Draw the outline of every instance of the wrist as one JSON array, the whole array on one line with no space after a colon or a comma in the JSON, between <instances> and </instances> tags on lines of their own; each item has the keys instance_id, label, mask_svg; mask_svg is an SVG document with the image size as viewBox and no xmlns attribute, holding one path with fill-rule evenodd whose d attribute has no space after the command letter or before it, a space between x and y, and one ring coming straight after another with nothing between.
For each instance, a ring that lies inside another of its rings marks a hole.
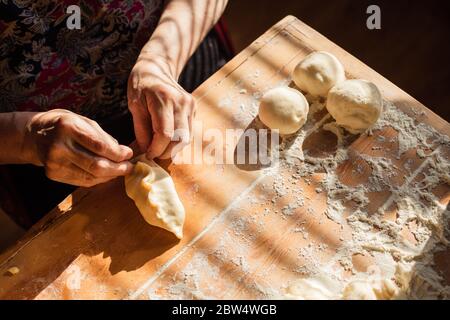
<instances>
[{"instance_id":1,"label":"wrist","mask_svg":"<svg viewBox=\"0 0 450 320\"><path fill-rule=\"evenodd\" d=\"M34 113L26 112L12 112L0 114L0 163L7 164L21 164L30 163L37 164L34 157L33 146L31 140L27 138L27 126L28 120L32 117Z\"/></svg>"},{"instance_id":2,"label":"wrist","mask_svg":"<svg viewBox=\"0 0 450 320\"><path fill-rule=\"evenodd\" d=\"M155 43L150 40L147 44L142 50L138 57L137 62L144 61L154 66L154 68L159 70L168 76L174 79L178 79L180 73L178 70L176 61L169 55L158 47L160 45Z\"/></svg>"},{"instance_id":3,"label":"wrist","mask_svg":"<svg viewBox=\"0 0 450 320\"><path fill-rule=\"evenodd\" d=\"M19 153L21 162L31 164L38 165L42 165L37 153L37 148L35 140L33 137L33 133L31 130L32 119L40 113L34 112L16 112L14 116L14 122L18 133L20 138L19 139Z\"/></svg>"}]
</instances>

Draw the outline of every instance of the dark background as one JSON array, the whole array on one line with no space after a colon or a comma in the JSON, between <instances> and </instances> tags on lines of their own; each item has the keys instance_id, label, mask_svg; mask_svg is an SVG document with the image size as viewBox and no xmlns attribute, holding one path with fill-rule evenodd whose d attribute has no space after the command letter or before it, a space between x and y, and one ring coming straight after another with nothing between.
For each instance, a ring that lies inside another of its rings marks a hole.
<instances>
[{"instance_id":1,"label":"dark background","mask_svg":"<svg viewBox=\"0 0 450 320\"><path fill-rule=\"evenodd\" d=\"M287 15L294 15L381 74L445 119L450 122L450 1L429 0L425 1L397 0L385 1L339 0L230 0L225 16L233 42L238 53L275 23ZM371 3L381 7L381 30L370 30L366 28L366 9Z\"/></svg>"}]
</instances>

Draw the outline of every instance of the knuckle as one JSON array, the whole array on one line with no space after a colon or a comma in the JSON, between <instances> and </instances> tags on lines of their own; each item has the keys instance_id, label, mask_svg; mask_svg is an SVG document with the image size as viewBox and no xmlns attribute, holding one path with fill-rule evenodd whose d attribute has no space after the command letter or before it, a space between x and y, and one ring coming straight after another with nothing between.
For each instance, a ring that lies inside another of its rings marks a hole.
<instances>
[{"instance_id":1,"label":"knuckle","mask_svg":"<svg viewBox=\"0 0 450 320\"><path fill-rule=\"evenodd\" d=\"M180 101L176 104L176 108L181 111L185 111L191 114L194 109L195 105L195 101L193 97L191 95L187 94L188 95L184 95L178 100Z\"/></svg>"},{"instance_id":2,"label":"knuckle","mask_svg":"<svg viewBox=\"0 0 450 320\"><path fill-rule=\"evenodd\" d=\"M184 99L185 106L186 105L191 107L195 102L195 101L192 95L188 94L185 94L183 99Z\"/></svg>"},{"instance_id":3,"label":"knuckle","mask_svg":"<svg viewBox=\"0 0 450 320\"><path fill-rule=\"evenodd\" d=\"M168 89L167 85L160 83L155 83L157 84L153 84L149 89L151 89L148 91L152 91L154 92L162 95L167 94L169 90Z\"/></svg>"},{"instance_id":4,"label":"knuckle","mask_svg":"<svg viewBox=\"0 0 450 320\"><path fill-rule=\"evenodd\" d=\"M170 140L173 138L173 131L171 130L166 129L162 129L157 132L162 138Z\"/></svg>"},{"instance_id":5,"label":"knuckle","mask_svg":"<svg viewBox=\"0 0 450 320\"><path fill-rule=\"evenodd\" d=\"M105 163L101 160L96 159L94 160L93 160L89 166L89 167L88 171L92 173L95 176L99 176L105 171L106 167Z\"/></svg>"},{"instance_id":6,"label":"knuckle","mask_svg":"<svg viewBox=\"0 0 450 320\"><path fill-rule=\"evenodd\" d=\"M134 97L128 97L128 108L130 111L132 113L138 109L139 105L137 101Z\"/></svg>"},{"instance_id":7,"label":"knuckle","mask_svg":"<svg viewBox=\"0 0 450 320\"><path fill-rule=\"evenodd\" d=\"M182 102L177 102L179 103L175 103L173 107L174 108L174 112L177 113L184 112L188 110L188 105L186 105L186 104Z\"/></svg>"},{"instance_id":8,"label":"knuckle","mask_svg":"<svg viewBox=\"0 0 450 320\"><path fill-rule=\"evenodd\" d=\"M88 166L88 171L93 174L96 175L97 175L101 172L101 168L97 160L92 160Z\"/></svg>"},{"instance_id":9,"label":"knuckle","mask_svg":"<svg viewBox=\"0 0 450 320\"><path fill-rule=\"evenodd\" d=\"M175 93L172 88L164 84L156 84L152 86L149 91L154 93L157 97L160 100L164 101L168 101L172 99L175 95Z\"/></svg>"},{"instance_id":10,"label":"knuckle","mask_svg":"<svg viewBox=\"0 0 450 320\"><path fill-rule=\"evenodd\" d=\"M128 108L131 109L135 108L140 105L138 103L141 98L141 92L138 88L133 85L127 92L127 94Z\"/></svg>"}]
</instances>

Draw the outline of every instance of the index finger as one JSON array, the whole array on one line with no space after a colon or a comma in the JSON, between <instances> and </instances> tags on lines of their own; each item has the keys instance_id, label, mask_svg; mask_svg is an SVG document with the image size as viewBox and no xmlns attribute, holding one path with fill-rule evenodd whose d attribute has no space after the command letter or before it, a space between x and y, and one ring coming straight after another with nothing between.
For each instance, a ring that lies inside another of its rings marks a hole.
<instances>
[{"instance_id":1,"label":"index finger","mask_svg":"<svg viewBox=\"0 0 450 320\"><path fill-rule=\"evenodd\" d=\"M82 127L79 125L75 125L72 131L72 136L76 142L88 150L95 154L103 157L115 162L121 162L129 159L133 156L133 151L129 147L121 145L99 127L95 129L90 123L86 123Z\"/></svg>"},{"instance_id":2,"label":"index finger","mask_svg":"<svg viewBox=\"0 0 450 320\"><path fill-rule=\"evenodd\" d=\"M68 154L67 156L69 160L80 168L98 178L102 178L122 176L127 174L131 172L133 165L128 161L119 162L115 162L105 158L99 157L86 150L82 147L76 144L69 145L67 150Z\"/></svg>"},{"instance_id":3,"label":"index finger","mask_svg":"<svg viewBox=\"0 0 450 320\"><path fill-rule=\"evenodd\" d=\"M173 106L172 102L168 101L163 107L160 106L156 108L150 108L151 117L152 125L154 132L150 145L146 153L148 158L151 159L156 158L162 155L170 143L173 136L174 130L174 123ZM160 104L164 103L160 101Z\"/></svg>"}]
</instances>

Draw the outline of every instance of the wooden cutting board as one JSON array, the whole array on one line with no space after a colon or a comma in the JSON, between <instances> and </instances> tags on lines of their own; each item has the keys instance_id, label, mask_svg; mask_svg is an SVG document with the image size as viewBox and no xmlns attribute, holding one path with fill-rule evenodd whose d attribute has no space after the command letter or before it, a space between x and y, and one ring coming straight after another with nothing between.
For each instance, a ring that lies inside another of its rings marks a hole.
<instances>
[{"instance_id":1,"label":"wooden cutting board","mask_svg":"<svg viewBox=\"0 0 450 320\"><path fill-rule=\"evenodd\" d=\"M205 164L179 165L161 163L174 179L178 193L186 209L186 221L181 242L166 231L146 224L131 200L125 195L123 178L88 189L78 189L28 232L19 243L0 256L0 299L119 299L180 298L259 298L270 297L272 292L279 292L289 281L299 277L306 258L298 256L297 251L307 248L312 243L323 249L314 251L317 259L326 261L353 235L347 224L340 225L325 216L326 198L319 190L321 173L288 184L293 173L281 167L275 175L270 171L231 165L209 165ZM369 79L380 88L385 99L407 114L449 136L450 125L386 79L294 17L288 16L271 28L202 85L194 92L198 105L198 119L202 121L203 129L218 128L223 132L228 128L247 128L254 123L255 114L242 113L256 102L260 94L267 88L286 82L294 66L311 51L322 50L333 53L344 64L348 77ZM304 148L316 153L325 152L334 136L325 132L318 134L311 130L310 139L305 140ZM374 136L361 135L351 145L353 154L377 152L382 149ZM418 169L423 161L413 152L407 152L401 159L396 159L396 146L393 142L392 150L384 155L397 163L410 161ZM349 185L357 183L351 169L355 161L350 160L339 168L341 181ZM371 195L368 210L374 210L389 201L389 190ZM284 215L280 212L290 203L294 203L301 192L306 203L291 214ZM370 256L355 256L352 261L354 269L364 271L371 262ZM444 183L437 194L442 205L447 205L450 198L450 187ZM390 183L409 184L407 172L403 172ZM449 282L449 269L437 260L437 267ZM316 117L310 120L313 129L319 129L322 119ZM278 189L272 187L276 178L287 181ZM13 276L6 271L12 267L18 267L21 272ZM385 135L395 136L395 130L386 130ZM448 251L440 258L444 261L449 257ZM341 266L336 266L336 271L343 272ZM313 209L317 214L311 215Z\"/></svg>"}]
</instances>

